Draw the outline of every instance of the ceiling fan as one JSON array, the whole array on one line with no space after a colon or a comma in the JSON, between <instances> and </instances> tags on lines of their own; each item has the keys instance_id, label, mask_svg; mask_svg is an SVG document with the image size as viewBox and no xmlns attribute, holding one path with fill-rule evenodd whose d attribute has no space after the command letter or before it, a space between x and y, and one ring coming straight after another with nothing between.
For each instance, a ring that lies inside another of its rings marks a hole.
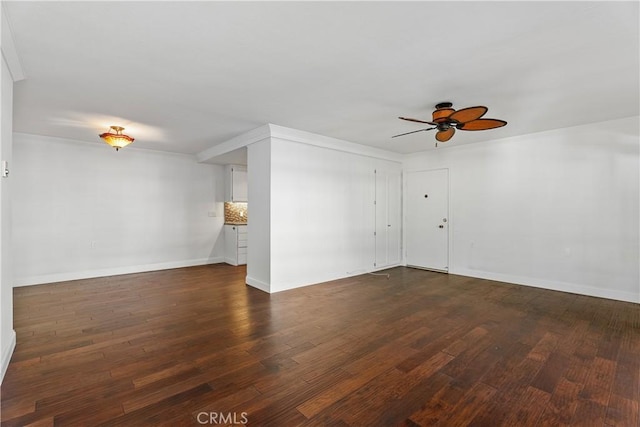
<instances>
[{"instance_id":1,"label":"ceiling fan","mask_svg":"<svg viewBox=\"0 0 640 427\"><path fill-rule=\"evenodd\" d=\"M392 136L393 138L423 131L427 131L437 129L436 140L440 142L447 142L454 134L456 129L461 130L470 131L487 130L505 126L508 122L497 119L481 118L489 109L484 106L479 106L464 108L456 111L452 107L452 102L443 102L436 105L435 110L432 114L432 121L426 121L404 117L399 117L399 119L432 125L432 127Z\"/></svg>"}]
</instances>

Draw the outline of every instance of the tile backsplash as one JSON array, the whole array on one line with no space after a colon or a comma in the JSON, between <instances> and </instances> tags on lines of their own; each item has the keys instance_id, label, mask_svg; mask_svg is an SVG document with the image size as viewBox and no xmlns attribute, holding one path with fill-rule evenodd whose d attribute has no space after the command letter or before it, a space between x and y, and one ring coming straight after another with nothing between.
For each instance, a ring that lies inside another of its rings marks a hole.
<instances>
[{"instance_id":1,"label":"tile backsplash","mask_svg":"<svg viewBox=\"0 0 640 427\"><path fill-rule=\"evenodd\" d=\"M248 204L245 202L224 202L224 217L225 223L247 223L248 215Z\"/></svg>"}]
</instances>

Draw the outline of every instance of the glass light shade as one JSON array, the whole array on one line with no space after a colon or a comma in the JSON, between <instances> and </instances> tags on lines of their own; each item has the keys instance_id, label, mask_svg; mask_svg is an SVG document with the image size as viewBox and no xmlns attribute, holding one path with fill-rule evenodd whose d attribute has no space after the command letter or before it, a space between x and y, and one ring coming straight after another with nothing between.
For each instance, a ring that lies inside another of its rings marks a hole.
<instances>
[{"instance_id":1,"label":"glass light shade","mask_svg":"<svg viewBox=\"0 0 640 427\"><path fill-rule=\"evenodd\" d=\"M130 144L135 140L131 137L121 133L124 128L117 126L110 126L116 133L106 132L99 136L106 141L105 142L116 149L116 151Z\"/></svg>"}]
</instances>

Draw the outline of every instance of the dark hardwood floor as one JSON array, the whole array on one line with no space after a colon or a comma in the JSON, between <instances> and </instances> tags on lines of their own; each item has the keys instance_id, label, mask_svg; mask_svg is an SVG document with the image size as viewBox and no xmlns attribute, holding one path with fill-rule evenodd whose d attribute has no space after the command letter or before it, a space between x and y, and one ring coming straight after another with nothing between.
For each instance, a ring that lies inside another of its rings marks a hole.
<instances>
[{"instance_id":1,"label":"dark hardwood floor","mask_svg":"<svg viewBox=\"0 0 640 427\"><path fill-rule=\"evenodd\" d=\"M18 288L14 290L17 346L1 388L2 426L46 426L231 425L242 422L254 426L433 426L639 426L640 393L640 305L406 268L389 269L390 277L365 275L271 295L244 285L245 268L213 265Z\"/></svg>"}]
</instances>

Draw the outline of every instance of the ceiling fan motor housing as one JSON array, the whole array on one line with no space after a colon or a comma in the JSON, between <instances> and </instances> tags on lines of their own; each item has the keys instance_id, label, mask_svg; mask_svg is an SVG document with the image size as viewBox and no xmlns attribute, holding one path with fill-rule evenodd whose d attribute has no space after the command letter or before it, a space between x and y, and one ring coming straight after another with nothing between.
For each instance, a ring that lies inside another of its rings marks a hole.
<instances>
[{"instance_id":1,"label":"ceiling fan motor housing","mask_svg":"<svg viewBox=\"0 0 640 427\"><path fill-rule=\"evenodd\" d=\"M432 122L439 124L446 122L449 116L456 111L452 108L452 102L443 102L436 105L436 110L432 114ZM448 125L447 128L448 130Z\"/></svg>"},{"instance_id":2,"label":"ceiling fan motor housing","mask_svg":"<svg viewBox=\"0 0 640 427\"><path fill-rule=\"evenodd\" d=\"M434 107L437 109L447 108L451 108L453 104L450 102L442 102L438 104Z\"/></svg>"}]
</instances>

